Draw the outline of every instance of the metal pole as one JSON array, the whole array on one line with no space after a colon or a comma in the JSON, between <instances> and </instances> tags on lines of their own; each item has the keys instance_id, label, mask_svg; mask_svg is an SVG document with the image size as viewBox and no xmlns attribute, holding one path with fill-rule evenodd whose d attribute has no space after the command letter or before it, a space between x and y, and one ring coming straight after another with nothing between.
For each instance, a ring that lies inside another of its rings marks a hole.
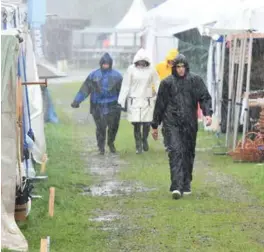
<instances>
[{"instance_id":1,"label":"metal pole","mask_svg":"<svg viewBox=\"0 0 264 252\"><path fill-rule=\"evenodd\" d=\"M228 87L229 91L228 96L228 109L227 118L226 137L226 142L225 144L227 148L228 146L229 138L231 122L230 123L231 117L231 111L232 99L234 83L234 72L235 60L235 56L237 45L237 39L235 36L235 38L233 41L233 49L232 46L232 39L231 41L229 53L229 66L230 64L229 73L229 80Z\"/></svg>"},{"instance_id":2,"label":"metal pole","mask_svg":"<svg viewBox=\"0 0 264 252\"><path fill-rule=\"evenodd\" d=\"M236 86L236 90L234 98L234 104L233 119L232 117L233 123L233 143L232 148L234 149L235 144L236 146L235 138L237 133L235 131L236 120L237 108L237 103L238 97L237 97L239 92L239 88L241 73L242 54L243 49L242 44L243 39L241 39L239 40L240 44L239 53L239 60L237 55L237 58L238 62L237 73Z\"/></svg>"},{"instance_id":3,"label":"metal pole","mask_svg":"<svg viewBox=\"0 0 264 252\"><path fill-rule=\"evenodd\" d=\"M251 31L250 34L249 44L248 53L248 60L246 85L246 91L245 95L246 103L246 107L244 113L244 119L242 141L242 148L244 148L245 140L245 136L248 122L249 106L249 100L250 82L251 69L252 61L252 56L253 38Z\"/></svg>"},{"instance_id":4,"label":"metal pole","mask_svg":"<svg viewBox=\"0 0 264 252\"><path fill-rule=\"evenodd\" d=\"M222 110L223 96L222 98L223 90L223 81L224 75L225 57L225 52L226 36L223 36L222 50L221 61L219 81L219 87L217 88L221 89L219 91L219 126L221 126L222 120ZM219 133L221 130L220 128Z\"/></svg>"}]
</instances>

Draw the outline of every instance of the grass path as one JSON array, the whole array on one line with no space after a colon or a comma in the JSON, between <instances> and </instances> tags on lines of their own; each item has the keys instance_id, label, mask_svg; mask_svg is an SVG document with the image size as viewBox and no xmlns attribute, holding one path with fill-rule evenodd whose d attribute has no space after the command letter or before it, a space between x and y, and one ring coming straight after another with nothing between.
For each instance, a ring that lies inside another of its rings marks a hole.
<instances>
[{"instance_id":1,"label":"grass path","mask_svg":"<svg viewBox=\"0 0 264 252\"><path fill-rule=\"evenodd\" d=\"M104 158L99 158L95 155L94 126L89 117L86 103L78 110L72 110L69 106L74 93L78 88L71 84L62 86L56 85L52 90L61 121L60 125L48 125L46 129L49 156L48 171L49 178L47 182L41 183L36 185L37 192L44 196L43 200L34 201L30 218L21 228L29 241L31 252L39 251L39 242L41 237L50 236L52 251L60 252L64 251L77 252L106 252L129 251L133 252L194 251L214 252L245 251L264 251L264 166L252 164L235 164L227 157L214 156L211 151L201 151L197 153L193 190L193 195L178 201L172 200L168 192L169 184L169 173L167 157L161 143L150 142L151 148L150 152L140 156L135 155L132 128L126 121L122 121L116 144L121 153L116 157L108 155ZM51 219L47 217L48 195L48 189L51 185L56 187L55 217ZM200 132L198 140L198 147L202 149L212 146L215 141L214 136L208 133Z\"/></svg>"}]
</instances>

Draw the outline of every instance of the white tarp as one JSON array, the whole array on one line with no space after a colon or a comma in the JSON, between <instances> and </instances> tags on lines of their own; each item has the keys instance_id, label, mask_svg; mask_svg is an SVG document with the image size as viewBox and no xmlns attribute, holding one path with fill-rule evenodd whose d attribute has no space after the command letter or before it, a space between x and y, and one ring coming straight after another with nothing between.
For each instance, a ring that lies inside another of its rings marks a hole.
<instances>
[{"instance_id":1,"label":"white tarp","mask_svg":"<svg viewBox=\"0 0 264 252\"><path fill-rule=\"evenodd\" d=\"M221 98L218 97L219 91L218 87L220 78L221 78L220 74L221 54L221 42L217 42L213 40L211 40L209 51L207 66L207 87L209 92L212 97L212 108L214 112L212 120L212 125L208 127L207 127L204 122L205 130L212 131L218 131L219 129L219 106L221 106Z\"/></svg>"},{"instance_id":2,"label":"white tarp","mask_svg":"<svg viewBox=\"0 0 264 252\"><path fill-rule=\"evenodd\" d=\"M17 66L17 60L19 47L18 40L15 36L13 31L2 31L1 38L1 147L2 145L1 152L1 248L7 248L13 251L28 251L28 245L26 240L17 225L14 218L16 183L17 177L16 179L17 160L18 162L17 151L18 146L17 139L16 108Z\"/></svg>"},{"instance_id":3,"label":"white tarp","mask_svg":"<svg viewBox=\"0 0 264 252\"><path fill-rule=\"evenodd\" d=\"M35 141L33 147L32 152L34 160L38 163L41 163L43 157L46 153L46 144L44 128L44 121L43 100L40 85L28 85L28 89L30 109L30 116L32 129L35 137ZM26 68L27 82L38 82L39 80L38 73L35 56L33 49L32 41L29 33L27 33L24 38L25 38L25 43L23 43L24 48L26 55Z\"/></svg>"},{"instance_id":4,"label":"white tarp","mask_svg":"<svg viewBox=\"0 0 264 252\"><path fill-rule=\"evenodd\" d=\"M118 30L118 29L123 30L138 30L139 32L142 27L142 24L144 16L147 12L147 8L144 4L143 0L133 0L133 2L130 8L126 14L121 21L117 24L115 28ZM118 33L117 31L117 46L133 46L134 44L134 34L130 32L131 33ZM115 45L115 34L112 34L110 38L110 45L113 46ZM140 47L140 36L138 33L136 36L136 45Z\"/></svg>"}]
</instances>

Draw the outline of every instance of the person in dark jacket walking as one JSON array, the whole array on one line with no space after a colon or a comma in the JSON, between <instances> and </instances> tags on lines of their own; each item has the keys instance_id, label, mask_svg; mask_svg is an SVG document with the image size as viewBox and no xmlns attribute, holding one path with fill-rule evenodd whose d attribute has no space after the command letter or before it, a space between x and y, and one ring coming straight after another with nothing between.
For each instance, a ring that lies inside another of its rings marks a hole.
<instances>
[{"instance_id":1,"label":"person in dark jacket walking","mask_svg":"<svg viewBox=\"0 0 264 252\"><path fill-rule=\"evenodd\" d=\"M189 65L184 55L179 54L173 62L172 75L166 78L161 82L154 111L153 121L152 126L153 130L152 134L154 139L157 140L158 136L158 127L162 122L163 124L168 145L168 152L171 177L171 183L170 190L174 199L178 199L185 195L191 194L191 185L197 133L198 129L197 107L199 103L207 122L208 127L212 122L212 106L211 97L201 77L200 77L189 72Z\"/></svg>"},{"instance_id":2,"label":"person in dark jacket walking","mask_svg":"<svg viewBox=\"0 0 264 252\"><path fill-rule=\"evenodd\" d=\"M84 101L90 94L90 112L94 119L96 126L96 135L98 148L101 155L104 155L105 151L106 130L108 127L108 140L107 142L111 153L115 153L116 149L114 143L118 131L119 125L121 112L121 108L117 101L120 93L121 85L123 79L121 74L117 71L112 68L113 61L111 57L107 52L102 57L100 61L100 68L90 73L86 80L82 85L73 102L71 105L74 108L78 108L81 102Z\"/></svg>"}]
</instances>

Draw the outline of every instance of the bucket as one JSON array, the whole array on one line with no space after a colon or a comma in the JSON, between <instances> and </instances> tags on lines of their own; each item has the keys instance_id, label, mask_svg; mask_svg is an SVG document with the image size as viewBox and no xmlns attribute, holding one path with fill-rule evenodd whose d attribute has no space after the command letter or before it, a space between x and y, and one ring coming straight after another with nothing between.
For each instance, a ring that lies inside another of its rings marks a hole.
<instances>
[{"instance_id":1,"label":"bucket","mask_svg":"<svg viewBox=\"0 0 264 252\"><path fill-rule=\"evenodd\" d=\"M24 221L26 220L27 212L27 203L20 205L15 205L15 220L18 221Z\"/></svg>"}]
</instances>

